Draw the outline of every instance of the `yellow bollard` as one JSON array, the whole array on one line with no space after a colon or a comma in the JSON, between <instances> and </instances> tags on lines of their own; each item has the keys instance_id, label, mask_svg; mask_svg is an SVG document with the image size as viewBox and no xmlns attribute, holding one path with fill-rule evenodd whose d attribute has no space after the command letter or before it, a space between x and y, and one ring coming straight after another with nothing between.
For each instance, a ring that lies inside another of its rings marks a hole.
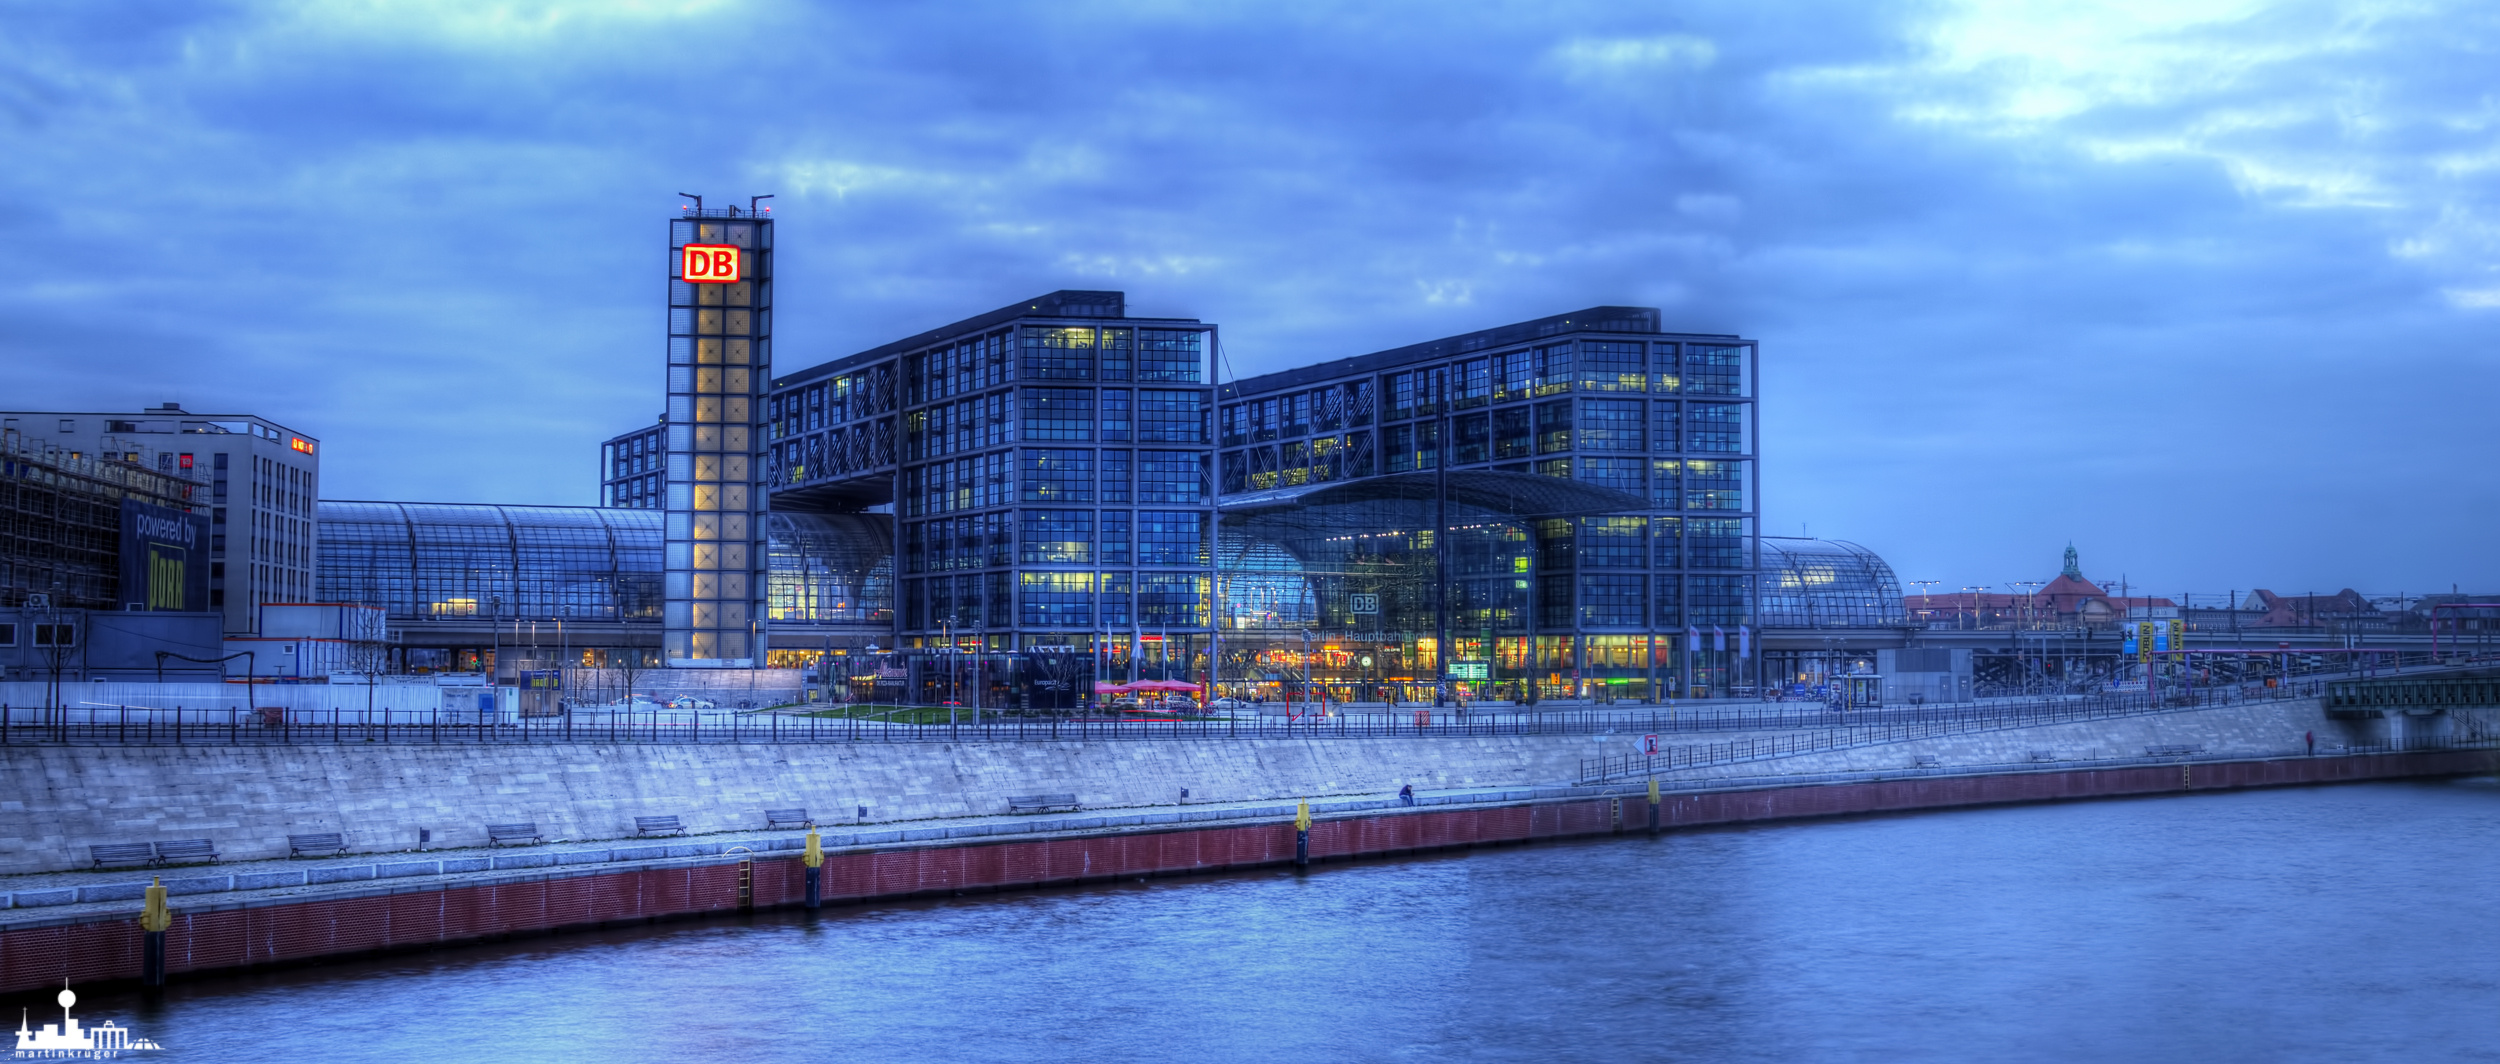
<instances>
[{"instance_id":1,"label":"yellow bollard","mask_svg":"<svg viewBox=\"0 0 2500 1064\"><path fill-rule=\"evenodd\" d=\"M165 959L164 936L171 924L171 914L166 902L167 893L160 876L145 890L145 902L140 921L143 932L143 985L151 988L163 986L165 981Z\"/></svg>"},{"instance_id":2,"label":"yellow bollard","mask_svg":"<svg viewBox=\"0 0 2500 1064\"><path fill-rule=\"evenodd\" d=\"M805 838L805 849L802 859L805 869L805 908L812 910L821 906L821 889L822 867L824 860L819 832L811 828Z\"/></svg>"}]
</instances>

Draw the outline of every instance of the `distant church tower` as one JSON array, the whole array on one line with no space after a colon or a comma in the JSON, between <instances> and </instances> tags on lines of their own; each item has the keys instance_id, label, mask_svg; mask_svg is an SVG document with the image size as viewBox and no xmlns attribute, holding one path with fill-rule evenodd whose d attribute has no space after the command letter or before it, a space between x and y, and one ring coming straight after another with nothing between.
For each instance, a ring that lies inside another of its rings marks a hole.
<instances>
[{"instance_id":1,"label":"distant church tower","mask_svg":"<svg viewBox=\"0 0 2500 1064\"><path fill-rule=\"evenodd\" d=\"M2079 558L2077 550L2071 543L2064 550L2062 574L2064 577L2082 580L2082 575L2079 568Z\"/></svg>"}]
</instances>

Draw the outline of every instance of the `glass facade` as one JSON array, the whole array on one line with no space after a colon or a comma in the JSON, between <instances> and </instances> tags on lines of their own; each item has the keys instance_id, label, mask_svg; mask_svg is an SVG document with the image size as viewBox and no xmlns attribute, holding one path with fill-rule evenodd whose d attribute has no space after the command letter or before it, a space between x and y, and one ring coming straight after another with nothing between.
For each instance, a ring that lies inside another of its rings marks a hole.
<instances>
[{"instance_id":1,"label":"glass facade","mask_svg":"<svg viewBox=\"0 0 2500 1064\"><path fill-rule=\"evenodd\" d=\"M623 434L602 443L600 462L602 486L601 505L620 508L659 509L665 505L666 431L664 415L662 425Z\"/></svg>"},{"instance_id":2,"label":"glass facade","mask_svg":"<svg viewBox=\"0 0 2500 1064\"><path fill-rule=\"evenodd\" d=\"M1312 571L1362 571L1382 563L1447 599L1445 618L1383 589L1380 614L1332 614L1319 604L1272 606L1267 599L1303 593L1269 573L1241 574L1254 605L1234 602L1228 624L1276 630L1261 637L1298 660L1304 630L1323 640L1371 627L1378 650L1353 656L1400 662L1401 696L1531 698L1727 694L1751 686L1758 567L1755 344L1737 337L1662 333L1654 308L1601 307L1244 381L1224 389L1218 412L1218 477L1227 505L1302 486L1405 478L1440 486L1505 474L1564 480L1602 492L1614 501L1599 510L1532 516L1513 510L1452 511L1447 548L1428 552L1451 567L1445 587L1437 572L1409 572L1436 527L1412 512L1348 513L1343 532L1368 550L1318 563L1304 545L1274 544ZM1442 639L1452 640L1451 670L1440 674L1416 664ZM1271 556L1245 541L1243 558Z\"/></svg>"},{"instance_id":3,"label":"glass facade","mask_svg":"<svg viewBox=\"0 0 2500 1064\"><path fill-rule=\"evenodd\" d=\"M664 458L664 658L674 667L745 667L759 657L767 611L766 498L761 486L764 402L770 371L773 222L729 208L671 220ZM685 266L701 258L689 245L718 249L693 277Z\"/></svg>"},{"instance_id":4,"label":"glass facade","mask_svg":"<svg viewBox=\"0 0 2500 1064\"><path fill-rule=\"evenodd\" d=\"M1774 537L1762 537L1758 612L1763 626L1790 629L1845 628L1906 628L1908 624L1900 585L1889 565L1868 549L1845 541Z\"/></svg>"},{"instance_id":5,"label":"glass facade","mask_svg":"<svg viewBox=\"0 0 2500 1064\"><path fill-rule=\"evenodd\" d=\"M630 508L536 507L325 500L319 503L318 600L384 607L391 627L438 646L459 643L443 633L478 632L496 622L572 622L575 646L643 645L664 619L663 513ZM767 515L769 619L789 634L875 635L892 628L895 604L891 524L877 515ZM630 630L646 633L642 639L617 638Z\"/></svg>"},{"instance_id":6,"label":"glass facade","mask_svg":"<svg viewBox=\"0 0 2500 1064\"><path fill-rule=\"evenodd\" d=\"M775 512L850 515L892 523L895 642L924 668L941 646L977 652L978 663L948 657L950 698L972 683L990 707L1037 694L1072 706L1064 659L1134 645L1144 626L1170 631L1169 647L1201 650L1211 626L1212 327L1189 319L1129 318L1121 293L1063 290L776 380L763 401L766 439L762 472Z\"/></svg>"}]
</instances>

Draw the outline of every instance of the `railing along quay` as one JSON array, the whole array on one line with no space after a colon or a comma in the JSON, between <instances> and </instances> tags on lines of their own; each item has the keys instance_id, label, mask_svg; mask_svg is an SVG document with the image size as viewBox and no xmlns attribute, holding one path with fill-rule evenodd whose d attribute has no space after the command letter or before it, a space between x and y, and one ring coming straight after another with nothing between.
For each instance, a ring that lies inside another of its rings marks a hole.
<instances>
[{"instance_id":1,"label":"railing along quay","mask_svg":"<svg viewBox=\"0 0 2500 1064\"><path fill-rule=\"evenodd\" d=\"M1778 742L1825 741L1832 734L1918 736L2222 704L2214 696L2166 698L2161 706L2140 694L2005 702L1961 703L1844 711L1770 703L1735 706L1680 705L1651 710L1407 710L1371 715L1157 719L1055 718L993 718L952 724L903 724L864 718L662 710L487 721L430 710L268 710L94 705L64 708L0 707L0 745L153 746L370 744L507 745L562 743L653 744L731 743L1116 741L1163 739L1363 739L1424 736L1603 735L1823 729L1817 736L1778 737ZM1770 739L1755 739L1741 749L1768 751ZM2296 697L2294 689L2275 689L2270 697ZM1730 743L1670 749L1728 749Z\"/></svg>"},{"instance_id":2,"label":"railing along quay","mask_svg":"<svg viewBox=\"0 0 2500 1064\"><path fill-rule=\"evenodd\" d=\"M1884 745L1955 735L2143 715L2284 699L2317 694L2316 685L2267 689L2253 697L2238 687L2212 688L2157 699L2141 694L2108 694L1994 706L1978 712L1956 712L1919 719L1856 724L1793 735L1751 737L1727 742L1662 746L1654 754L1636 753L1581 760L1577 782L1587 785L1658 776L1676 771Z\"/></svg>"}]
</instances>

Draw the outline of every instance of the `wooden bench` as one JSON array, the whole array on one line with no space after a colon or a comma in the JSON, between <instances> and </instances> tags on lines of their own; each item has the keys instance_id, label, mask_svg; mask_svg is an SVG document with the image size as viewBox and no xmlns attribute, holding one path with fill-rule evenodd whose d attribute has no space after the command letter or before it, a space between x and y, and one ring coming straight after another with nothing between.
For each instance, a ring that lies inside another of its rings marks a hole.
<instances>
[{"instance_id":1,"label":"wooden bench","mask_svg":"<svg viewBox=\"0 0 2500 1064\"><path fill-rule=\"evenodd\" d=\"M543 836L533 821L524 823L486 824L490 847L505 843L536 843L543 842Z\"/></svg>"},{"instance_id":2,"label":"wooden bench","mask_svg":"<svg viewBox=\"0 0 2500 1064\"><path fill-rule=\"evenodd\" d=\"M154 845L147 843L103 844L90 846L92 867L99 868L108 864L152 864L157 860Z\"/></svg>"},{"instance_id":3,"label":"wooden bench","mask_svg":"<svg viewBox=\"0 0 2500 1064\"><path fill-rule=\"evenodd\" d=\"M1937 755L1923 754L1914 758L1915 767L1928 768L1940 766L1940 759Z\"/></svg>"},{"instance_id":4,"label":"wooden bench","mask_svg":"<svg viewBox=\"0 0 2500 1064\"><path fill-rule=\"evenodd\" d=\"M2146 747L2146 755L2152 757L2186 756L2201 753L2204 748L2199 745L2183 744L2154 745Z\"/></svg>"},{"instance_id":5,"label":"wooden bench","mask_svg":"<svg viewBox=\"0 0 2500 1064\"><path fill-rule=\"evenodd\" d=\"M343 851L347 848L341 833L315 833L311 834L291 834L287 837L290 850L290 859L309 854L324 853L332 855Z\"/></svg>"},{"instance_id":6,"label":"wooden bench","mask_svg":"<svg viewBox=\"0 0 2500 1064\"><path fill-rule=\"evenodd\" d=\"M1056 809L1078 809L1080 805L1075 794L1043 794L1045 795L1012 796L1008 799L1009 811L1013 813L1041 812Z\"/></svg>"},{"instance_id":7,"label":"wooden bench","mask_svg":"<svg viewBox=\"0 0 2500 1064\"><path fill-rule=\"evenodd\" d=\"M685 829L679 817L674 815L661 816L635 816L636 835L669 834L684 835Z\"/></svg>"},{"instance_id":8,"label":"wooden bench","mask_svg":"<svg viewBox=\"0 0 2500 1064\"><path fill-rule=\"evenodd\" d=\"M207 839L198 839L155 843L157 861L161 864L202 861L214 863L219 856L212 841Z\"/></svg>"},{"instance_id":9,"label":"wooden bench","mask_svg":"<svg viewBox=\"0 0 2500 1064\"><path fill-rule=\"evenodd\" d=\"M798 809L766 810L767 830L773 830L788 827L803 827L812 828L816 825L805 808Z\"/></svg>"},{"instance_id":10,"label":"wooden bench","mask_svg":"<svg viewBox=\"0 0 2500 1064\"><path fill-rule=\"evenodd\" d=\"M2034 750L2029 752L2029 760L2036 763L2054 762L2058 760L2056 752L2051 750Z\"/></svg>"}]
</instances>

